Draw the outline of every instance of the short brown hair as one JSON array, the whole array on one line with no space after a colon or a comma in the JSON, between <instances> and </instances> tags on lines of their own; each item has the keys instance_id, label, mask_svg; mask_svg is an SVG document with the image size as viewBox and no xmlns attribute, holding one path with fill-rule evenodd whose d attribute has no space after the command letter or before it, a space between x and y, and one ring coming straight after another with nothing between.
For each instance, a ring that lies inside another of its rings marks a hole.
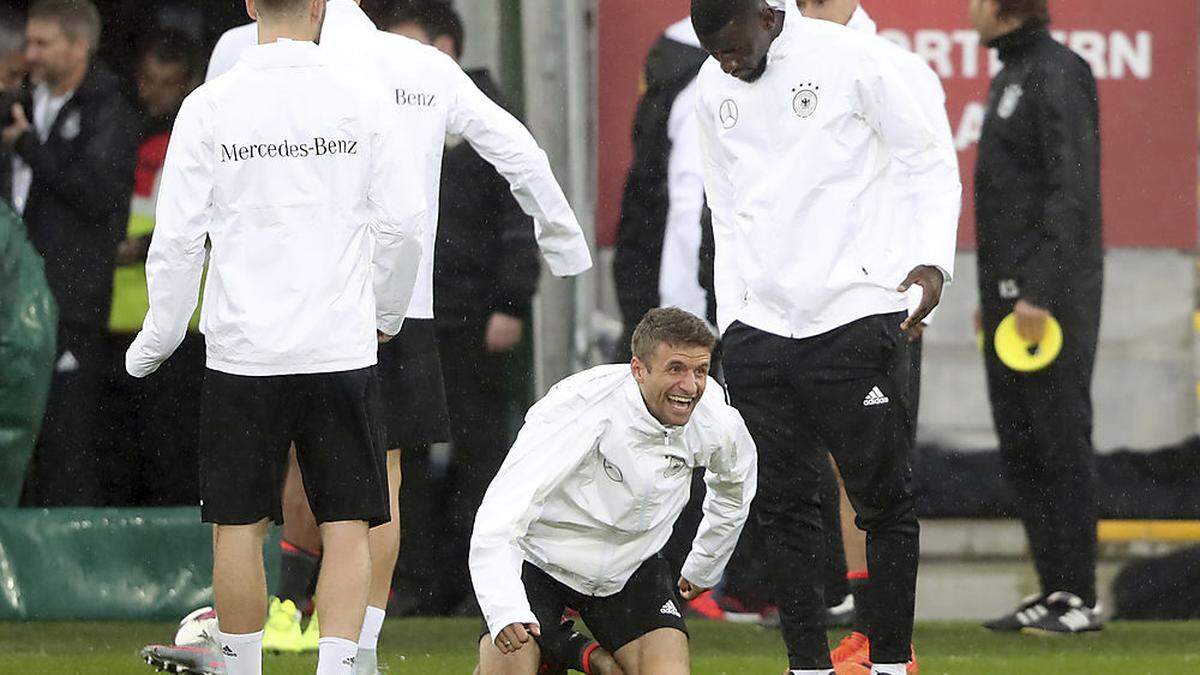
<instances>
[{"instance_id":1,"label":"short brown hair","mask_svg":"<svg viewBox=\"0 0 1200 675\"><path fill-rule=\"evenodd\" d=\"M691 313L675 307L651 309L639 323L633 332L631 342L631 352L640 360L647 361L659 344L664 343L674 346L701 346L711 351L715 345L716 340L711 330L705 322Z\"/></svg>"},{"instance_id":2,"label":"short brown hair","mask_svg":"<svg viewBox=\"0 0 1200 675\"><path fill-rule=\"evenodd\" d=\"M1050 16L1048 5L1048 0L997 0L999 7L999 18L1003 20L1011 18L1022 22L1031 21L1050 22Z\"/></svg>"},{"instance_id":3,"label":"short brown hair","mask_svg":"<svg viewBox=\"0 0 1200 675\"><path fill-rule=\"evenodd\" d=\"M84 39L89 42L90 51L95 52L99 45L101 34L101 21L99 13L92 0L38 0L29 8L28 19L52 20L57 22L66 36L72 40Z\"/></svg>"}]
</instances>

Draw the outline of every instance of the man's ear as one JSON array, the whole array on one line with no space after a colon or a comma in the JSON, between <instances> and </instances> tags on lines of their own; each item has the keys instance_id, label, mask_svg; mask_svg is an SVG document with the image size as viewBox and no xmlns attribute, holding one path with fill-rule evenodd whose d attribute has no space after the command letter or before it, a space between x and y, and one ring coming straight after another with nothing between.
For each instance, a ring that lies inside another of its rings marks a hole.
<instances>
[{"instance_id":1,"label":"man's ear","mask_svg":"<svg viewBox=\"0 0 1200 675\"><path fill-rule=\"evenodd\" d=\"M633 356L631 360L631 372L635 379L640 383L644 381L646 373L646 369L645 365L637 356Z\"/></svg>"},{"instance_id":2,"label":"man's ear","mask_svg":"<svg viewBox=\"0 0 1200 675\"><path fill-rule=\"evenodd\" d=\"M254 21L258 21L257 9L255 4L255 0L245 0L245 5L247 13L250 19Z\"/></svg>"}]
</instances>

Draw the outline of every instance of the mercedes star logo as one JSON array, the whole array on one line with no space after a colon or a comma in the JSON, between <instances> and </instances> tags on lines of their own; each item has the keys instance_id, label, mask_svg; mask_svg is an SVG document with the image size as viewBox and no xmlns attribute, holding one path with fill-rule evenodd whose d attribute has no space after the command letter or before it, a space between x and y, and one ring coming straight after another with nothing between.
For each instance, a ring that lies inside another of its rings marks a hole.
<instances>
[{"instance_id":1,"label":"mercedes star logo","mask_svg":"<svg viewBox=\"0 0 1200 675\"><path fill-rule=\"evenodd\" d=\"M722 102L719 110L719 114L722 125L726 129L731 129L738 123L738 108L736 102L731 99L727 99Z\"/></svg>"}]
</instances>

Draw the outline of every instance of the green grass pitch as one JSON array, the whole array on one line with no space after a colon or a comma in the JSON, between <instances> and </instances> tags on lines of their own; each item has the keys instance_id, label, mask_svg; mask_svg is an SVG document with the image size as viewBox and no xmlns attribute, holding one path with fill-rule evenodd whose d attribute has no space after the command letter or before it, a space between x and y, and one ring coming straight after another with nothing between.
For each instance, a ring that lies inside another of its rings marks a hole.
<instances>
[{"instance_id":1,"label":"green grass pitch","mask_svg":"<svg viewBox=\"0 0 1200 675\"><path fill-rule=\"evenodd\" d=\"M1019 635L993 635L971 623L928 623L917 626L916 643L922 675L1171 675L1200 674L1200 622L1176 623L1125 623L1112 623L1103 633L1076 637L1049 638ZM137 652L144 643L168 641L173 635L172 623L0 623L0 673L30 675L132 675L155 672L138 659ZM381 662L389 667L388 675L470 674L474 663L474 643L479 622L467 619L389 620L382 634ZM751 627L692 620L691 624L693 672L699 675L781 674L786 666L778 632ZM272 675L309 674L315 670L315 656L267 656L264 671Z\"/></svg>"}]
</instances>

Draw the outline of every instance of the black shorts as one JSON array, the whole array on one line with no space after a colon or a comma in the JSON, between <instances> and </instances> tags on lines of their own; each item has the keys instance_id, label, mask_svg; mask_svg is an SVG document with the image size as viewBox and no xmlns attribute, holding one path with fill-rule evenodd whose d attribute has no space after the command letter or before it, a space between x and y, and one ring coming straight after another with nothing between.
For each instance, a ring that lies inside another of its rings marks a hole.
<instances>
[{"instance_id":1,"label":"black shorts","mask_svg":"<svg viewBox=\"0 0 1200 675\"><path fill-rule=\"evenodd\" d=\"M449 418L442 372L433 319L406 319L399 334L392 340L380 345L378 352L378 371L381 382L382 402L381 422L385 445L388 450L412 447L450 441Z\"/></svg>"},{"instance_id":2,"label":"black shorts","mask_svg":"<svg viewBox=\"0 0 1200 675\"><path fill-rule=\"evenodd\" d=\"M568 607L577 611L597 642L611 654L628 644L656 629L673 627L687 635L686 624L682 615L682 602L676 590L676 582L666 560L658 554L647 560L635 571L622 590L612 596L600 597L585 595L565 585L530 563L524 562L522 570L522 580L531 609L537 619L543 635L536 639L541 649L546 652L545 642L555 640L558 630L570 630L562 625L563 612ZM489 633L485 624L484 633Z\"/></svg>"},{"instance_id":3,"label":"black shorts","mask_svg":"<svg viewBox=\"0 0 1200 675\"><path fill-rule=\"evenodd\" d=\"M366 520L372 527L389 521L385 449L378 433L379 384L374 367L351 371L315 374L256 377L238 376L207 369L205 374L201 408L200 457L200 491L203 522L232 525L249 524L268 518L282 525L281 493L288 464L289 445L294 442L307 496L317 523L348 520Z\"/></svg>"}]
</instances>

